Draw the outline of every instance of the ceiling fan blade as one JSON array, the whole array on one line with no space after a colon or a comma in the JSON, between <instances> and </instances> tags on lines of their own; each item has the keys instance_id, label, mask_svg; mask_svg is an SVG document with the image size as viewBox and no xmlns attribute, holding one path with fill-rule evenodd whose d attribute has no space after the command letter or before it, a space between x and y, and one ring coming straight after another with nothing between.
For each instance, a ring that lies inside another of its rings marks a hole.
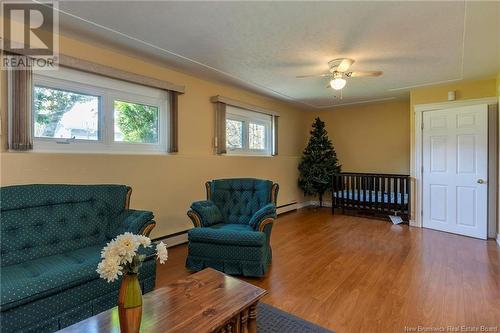
<instances>
[{"instance_id":1,"label":"ceiling fan blade","mask_svg":"<svg viewBox=\"0 0 500 333\"><path fill-rule=\"evenodd\" d=\"M339 72L346 72L351 66L355 61L352 59L347 58L343 58L338 65L337 69L335 69Z\"/></svg>"},{"instance_id":2,"label":"ceiling fan blade","mask_svg":"<svg viewBox=\"0 0 500 333\"><path fill-rule=\"evenodd\" d=\"M303 78L320 77L327 77L331 76L331 73L323 73L325 74L311 75L306 75L296 76L296 78Z\"/></svg>"},{"instance_id":3,"label":"ceiling fan blade","mask_svg":"<svg viewBox=\"0 0 500 333\"><path fill-rule=\"evenodd\" d=\"M346 76L355 78L356 77L376 77L381 76L383 72L381 71L354 71L356 72L352 72L346 73Z\"/></svg>"}]
</instances>

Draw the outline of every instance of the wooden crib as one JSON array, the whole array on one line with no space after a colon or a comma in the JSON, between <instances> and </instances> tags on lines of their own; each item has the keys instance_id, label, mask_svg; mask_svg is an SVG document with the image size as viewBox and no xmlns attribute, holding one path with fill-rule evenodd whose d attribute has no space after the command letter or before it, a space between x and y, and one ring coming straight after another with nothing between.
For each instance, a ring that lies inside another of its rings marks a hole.
<instances>
[{"instance_id":1,"label":"wooden crib","mask_svg":"<svg viewBox=\"0 0 500 333\"><path fill-rule=\"evenodd\" d=\"M409 175L391 174L353 173L340 173L333 176L332 197L332 214L334 214L336 209L341 209L343 214L346 210L350 210L360 214L365 214L380 217L388 218L389 215L399 215L403 220L408 221L410 216L410 209L411 195L410 187L411 183Z\"/></svg>"}]
</instances>

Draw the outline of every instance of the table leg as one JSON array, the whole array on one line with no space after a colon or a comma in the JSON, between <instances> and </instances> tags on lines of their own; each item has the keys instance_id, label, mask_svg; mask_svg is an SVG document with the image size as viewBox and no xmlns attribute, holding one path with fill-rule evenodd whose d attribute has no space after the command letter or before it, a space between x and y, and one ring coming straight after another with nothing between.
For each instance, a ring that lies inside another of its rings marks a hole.
<instances>
[{"instance_id":1,"label":"table leg","mask_svg":"<svg viewBox=\"0 0 500 333\"><path fill-rule=\"evenodd\" d=\"M257 328L256 315L257 317L256 307L257 303L254 304L249 307L248 326L249 333L257 333Z\"/></svg>"},{"instance_id":2,"label":"table leg","mask_svg":"<svg viewBox=\"0 0 500 333\"><path fill-rule=\"evenodd\" d=\"M248 318L248 314L249 310L247 309L246 309L241 312L241 329L241 333L248 333L248 322L247 324Z\"/></svg>"}]
</instances>

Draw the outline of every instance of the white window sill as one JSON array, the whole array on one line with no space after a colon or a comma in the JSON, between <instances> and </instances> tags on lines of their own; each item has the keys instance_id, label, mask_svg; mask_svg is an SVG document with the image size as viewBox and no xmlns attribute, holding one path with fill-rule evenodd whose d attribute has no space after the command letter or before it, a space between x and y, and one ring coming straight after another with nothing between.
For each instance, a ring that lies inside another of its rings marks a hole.
<instances>
[{"instance_id":1,"label":"white window sill","mask_svg":"<svg viewBox=\"0 0 500 333\"><path fill-rule=\"evenodd\" d=\"M24 151L8 150L9 153L18 153L41 154L57 154L70 155L77 154L83 155L85 154L90 155L94 154L103 155L107 154L110 155L172 155L167 152L161 151L126 151L92 150L72 150L64 151L60 150L38 149L34 149L32 150Z\"/></svg>"},{"instance_id":2,"label":"white window sill","mask_svg":"<svg viewBox=\"0 0 500 333\"><path fill-rule=\"evenodd\" d=\"M231 156L238 157L258 157L271 158L276 156L264 154L253 154L247 153L249 154L243 153L227 153L225 154L220 155L222 156L226 156L233 157Z\"/></svg>"}]
</instances>

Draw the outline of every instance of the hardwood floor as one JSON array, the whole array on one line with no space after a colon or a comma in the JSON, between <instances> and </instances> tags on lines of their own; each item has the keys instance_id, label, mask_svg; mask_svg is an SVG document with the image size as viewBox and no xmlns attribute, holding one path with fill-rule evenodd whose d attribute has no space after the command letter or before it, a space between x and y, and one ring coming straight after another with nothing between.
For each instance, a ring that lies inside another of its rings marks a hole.
<instances>
[{"instance_id":1,"label":"hardwood floor","mask_svg":"<svg viewBox=\"0 0 500 333\"><path fill-rule=\"evenodd\" d=\"M500 249L494 241L486 241L425 229L411 228L406 225L394 226L388 222L342 215L331 216L329 209L306 208L279 217L272 234L273 264L266 278L246 280L270 292L262 301L340 333L349 332L410 332L404 328L433 327L451 326L498 327L492 332L500 332ZM184 267L187 250L186 244L169 249L169 261L164 265L158 265L157 282L158 288L189 274Z\"/></svg>"}]
</instances>

